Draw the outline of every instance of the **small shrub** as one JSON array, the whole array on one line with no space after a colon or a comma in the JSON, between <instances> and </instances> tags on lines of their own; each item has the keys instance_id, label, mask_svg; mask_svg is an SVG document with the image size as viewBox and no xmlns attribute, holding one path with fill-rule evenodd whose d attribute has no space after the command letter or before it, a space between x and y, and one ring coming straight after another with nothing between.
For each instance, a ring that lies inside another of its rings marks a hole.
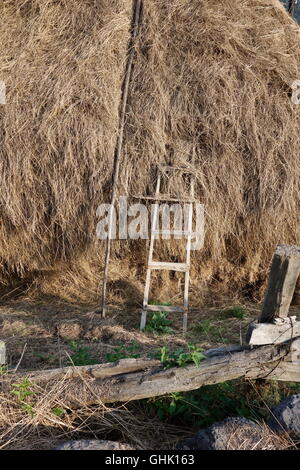
<instances>
[{"instance_id":1,"label":"small shrub","mask_svg":"<svg viewBox=\"0 0 300 470\"><path fill-rule=\"evenodd\" d=\"M105 354L105 360L108 362L113 362L117 361L121 359L130 358L139 358L141 354L137 352L141 349L138 343L134 341L133 341L128 345L121 345L116 347L113 352Z\"/></svg>"},{"instance_id":2,"label":"small shrub","mask_svg":"<svg viewBox=\"0 0 300 470\"><path fill-rule=\"evenodd\" d=\"M8 371L8 368L6 364L2 364L4 365L0 365L0 376L1 376L5 375Z\"/></svg>"},{"instance_id":3,"label":"small shrub","mask_svg":"<svg viewBox=\"0 0 300 470\"><path fill-rule=\"evenodd\" d=\"M74 353L70 356L72 364L76 366L81 366L97 364L97 361L93 360L90 351L85 347L81 346L80 342L78 341L74 341L74 340L69 342L69 346L73 352Z\"/></svg>"},{"instance_id":4,"label":"small shrub","mask_svg":"<svg viewBox=\"0 0 300 470\"><path fill-rule=\"evenodd\" d=\"M33 385L29 379L28 378L24 378L22 382L12 384L12 389L11 394L15 395L17 398L17 400L20 405L22 410L28 413L33 415L34 414L34 410L32 406L32 405L27 402L28 398L35 394L34 393L31 389Z\"/></svg>"},{"instance_id":5,"label":"small shrub","mask_svg":"<svg viewBox=\"0 0 300 470\"><path fill-rule=\"evenodd\" d=\"M188 349L187 353L182 347L172 352L165 346L160 349L159 354L155 357L159 358L166 368L174 367L178 366L179 367L185 367L189 363L193 363L199 367L200 363L206 357L202 353L202 349L199 348L192 344L188 344Z\"/></svg>"},{"instance_id":6,"label":"small shrub","mask_svg":"<svg viewBox=\"0 0 300 470\"><path fill-rule=\"evenodd\" d=\"M155 311L152 316L148 322L145 328L145 331L158 334L170 334L174 333L174 330L170 327L172 323L167 317L169 313L160 311ZM150 300L149 305L156 305L159 303L156 301L151 301ZM161 304L163 306L168 306L172 305L168 302L166 302Z\"/></svg>"},{"instance_id":7,"label":"small shrub","mask_svg":"<svg viewBox=\"0 0 300 470\"><path fill-rule=\"evenodd\" d=\"M225 327L220 326L216 327L218 326L213 325L211 321L207 319L205 319L194 326L194 330L195 332L200 334L204 334L210 339L225 344L229 342L227 338L225 337L226 331Z\"/></svg>"},{"instance_id":8,"label":"small shrub","mask_svg":"<svg viewBox=\"0 0 300 470\"><path fill-rule=\"evenodd\" d=\"M58 417L62 417L66 412L67 411L63 408L54 408L51 410L54 415Z\"/></svg>"},{"instance_id":9,"label":"small shrub","mask_svg":"<svg viewBox=\"0 0 300 470\"><path fill-rule=\"evenodd\" d=\"M236 318L242 320L246 317L247 312L245 308L241 306L234 306L230 308L229 308L224 311L225 315L229 317Z\"/></svg>"},{"instance_id":10,"label":"small shrub","mask_svg":"<svg viewBox=\"0 0 300 470\"><path fill-rule=\"evenodd\" d=\"M167 312L162 312L158 311L153 313L153 315L149 321L145 328L145 331L158 334L173 334L174 330L169 326L173 323L167 318Z\"/></svg>"}]
</instances>

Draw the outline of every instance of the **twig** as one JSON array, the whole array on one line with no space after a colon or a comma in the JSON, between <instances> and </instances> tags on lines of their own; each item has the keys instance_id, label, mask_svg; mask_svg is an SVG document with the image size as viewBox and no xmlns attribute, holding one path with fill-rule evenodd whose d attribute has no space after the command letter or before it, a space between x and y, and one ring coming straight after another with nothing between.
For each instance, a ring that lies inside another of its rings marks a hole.
<instances>
[{"instance_id":1,"label":"twig","mask_svg":"<svg viewBox=\"0 0 300 470\"><path fill-rule=\"evenodd\" d=\"M16 373L22 361L25 351L27 347L27 343L24 344L26 345L24 345L22 353L18 363L14 370L14 373Z\"/></svg>"}]
</instances>

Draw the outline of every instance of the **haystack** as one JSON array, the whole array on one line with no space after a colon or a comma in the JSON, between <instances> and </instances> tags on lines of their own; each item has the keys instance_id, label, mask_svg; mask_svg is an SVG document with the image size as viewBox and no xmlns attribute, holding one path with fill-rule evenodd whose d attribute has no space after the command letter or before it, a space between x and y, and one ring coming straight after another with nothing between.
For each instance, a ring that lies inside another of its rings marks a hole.
<instances>
[{"instance_id":1,"label":"haystack","mask_svg":"<svg viewBox=\"0 0 300 470\"><path fill-rule=\"evenodd\" d=\"M277 0L144 0L142 25L130 89L122 157L120 195L148 194L154 187L153 167L159 162L184 164L189 161L192 147L195 151L197 198L206 205L206 239L204 249L193 254L193 279L196 286L218 283L236 287L259 286L263 281L276 243L300 243L300 107L291 102L291 84L300 77L300 29ZM7 0L1 3L0 48L0 78L7 84L7 104L0 107L0 198L1 204L0 249L2 279L9 284L25 279L39 291L66 297L94 299L100 282L104 245L96 239L96 208L102 202L108 202L115 145L118 131L118 114L132 15L132 0ZM129 276L143 283L146 241L115 242L111 275L115 279ZM174 255L171 246L169 256Z\"/></svg>"}]
</instances>

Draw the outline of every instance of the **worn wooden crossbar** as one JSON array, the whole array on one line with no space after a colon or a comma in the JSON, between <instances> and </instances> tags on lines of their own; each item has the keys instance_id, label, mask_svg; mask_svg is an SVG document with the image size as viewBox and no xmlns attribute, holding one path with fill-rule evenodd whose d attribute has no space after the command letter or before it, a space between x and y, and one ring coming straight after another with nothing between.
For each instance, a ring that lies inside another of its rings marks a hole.
<instances>
[{"instance_id":1,"label":"worn wooden crossbar","mask_svg":"<svg viewBox=\"0 0 300 470\"><path fill-rule=\"evenodd\" d=\"M25 377L42 387L48 387L49 382L63 380L62 397L65 403L75 407L77 403L97 403L122 402L147 398L175 392L194 390L204 385L214 384L243 377L251 379L259 378L266 379L296 381L300 382L300 337L292 342L288 341L277 345L269 345L252 348L248 347L228 347L205 351L206 358L197 366L192 364L185 367L174 367L166 370L159 361L148 359L125 359L115 363L78 367L71 367L46 371L27 372L8 374L1 388L10 387L11 382L21 381Z\"/></svg>"}]
</instances>

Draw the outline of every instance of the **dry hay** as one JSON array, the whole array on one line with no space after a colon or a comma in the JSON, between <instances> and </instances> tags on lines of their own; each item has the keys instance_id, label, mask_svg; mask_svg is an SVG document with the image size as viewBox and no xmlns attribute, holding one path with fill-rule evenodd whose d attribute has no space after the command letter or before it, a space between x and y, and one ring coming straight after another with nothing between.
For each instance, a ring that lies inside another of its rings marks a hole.
<instances>
[{"instance_id":1,"label":"dry hay","mask_svg":"<svg viewBox=\"0 0 300 470\"><path fill-rule=\"evenodd\" d=\"M0 450L28 450L53 449L59 442L80 439L103 439L123 442L128 444L137 450L146 449L175 449L177 443L183 439L192 438L195 431L191 426L177 425L164 421L153 415L153 410L142 401L109 407L102 403L89 386L90 379L83 375L75 380L69 380L65 378L50 381L42 386L29 382L25 389L30 391L32 395L26 397L23 402L11 391L18 390L13 385L16 381L16 376L3 374L0 377ZM229 438L225 448L232 450L272 450L295 449L296 445L287 433L279 435L274 433L267 425L262 422L255 429L228 427ZM93 399L94 405L87 405L86 396Z\"/></svg>"},{"instance_id":2,"label":"dry hay","mask_svg":"<svg viewBox=\"0 0 300 470\"><path fill-rule=\"evenodd\" d=\"M190 158L192 148L196 149L197 196L206 208L206 243L203 251L195 253L193 278L198 282L230 282L230 287L263 280L276 243L299 243L300 211L299 108L291 103L291 83L300 77L299 28L277 0L145 0L143 23L130 93L121 174L120 194L141 194L152 191L154 183L153 166L157 163L185 164ZM1 174L0 195L1 206L0 245L3 278L10 282L14 279L23 279L38 291L68 298L96 298L99 281L103 245L95 240L96 206L107 199L118 125L118 108L132 13L130 0L86 0L79 2L72 0L7 0L1 4L0 49L0 78L6 81L8 104L0 108ZM112 279L142 279L146 241L114 244L114 263L111 273ZM160 256L168 259L166 250L161 249ZM170 183L183 192L183 185ZM176 255L175 249L169 247L170 255Z\"/></svg>"},{"instance_id":3,"label":"dry hay","mask_svg":"<svg viewBox=\"0 0 300 470\"><path fill-rule=\"evenodd\" d=\"M95 405L89 406L77 396L75 400L77 406L71 408L67 402L66 398L68 394L74 398L76 394L76 385L64 379L47 384L46 388L31 384L28 389L32 392L31 396L26 398L27 408L12 392L14 388L9 385L14 379L3 376L0 379L0 450L25 450L52 449L61 441L80 439L108 439L130 444L135 449L173 449L177 441L190 433L174 425L164 423L152 416L142 407L131 408L124 405L109 407L103 404L94 396ZM79 379L78 385L86 384L86 378Z\"/></svg>"}]
</instances>

